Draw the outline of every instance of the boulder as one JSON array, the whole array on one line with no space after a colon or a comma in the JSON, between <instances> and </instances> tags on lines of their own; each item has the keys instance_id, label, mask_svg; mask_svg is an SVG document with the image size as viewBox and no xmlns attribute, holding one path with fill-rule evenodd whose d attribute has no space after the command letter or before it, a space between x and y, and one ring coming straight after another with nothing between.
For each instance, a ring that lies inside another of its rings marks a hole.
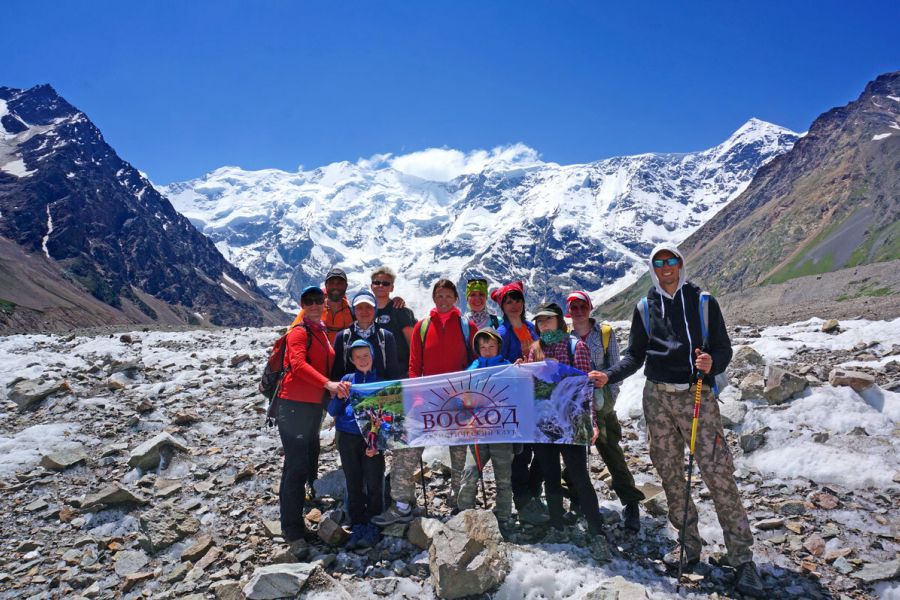
<instances>
[{"instance_id":1,"label":"boulder","mask_svg":"<svg viewBox=\"0 0 900 600\"><path fill-rule=\"evenodd\" d=\"M729 367L736 369L750 367L759 367L765 364L764 358L751 346L738 346L735 350Z\"/></svg>"},{"instance_id":2,"label":"boulder","mask_svg":"<svg viewBox=\"0 0 900 600\"><path fill-rule=\"evenodd\" d=\"M42 457L40 464L44 469L61 471L85 462L88 457L81 446L73 448L57 450Z\"/></svg>"},{"instance_id":3,"label":"boulder","mask_svg":"<svg viewBox=\"0 0 900 600\"><path fill-rule=\"evenodd\" d=\"M170 448L183 452L187 452L188 448L183 445L168 433L163 432L144 442L132 450L129 455L128 465L146 470L155 468L159 465L161 458L161 450L164 448Z\"/></svg>"},{"instance_id":4,"label":"boulder","mask_svg":"<svg viewBox=\"0 0 900 600\"><path fill-rule=\"evenodd\" d=\"M62 391L71 391L67 382L63 380L53 380L41 383L35 380L25 380L17 382L8 393L8 399L16 404L20 412L24 412L53 394Z\"/></svg>"},{"instance_id":5,"label":"boulder","mask_svg":"<svg viewBox=\"0 0 900 600\"><path fill-rule=\"evenodd\" d=\"M348 539L350 534L341 526L342 511L330 511L322 516L319 522L318 531L319 538L328 545L335 546L343 545Z\"/></svg>"},{"instance_id":6,"label":"boulder","mask_svg":"<svg viewBox=\"0 0 900 600\"><path fill-rule=\"evenodd\" d=\"M766 368L765 384L763 391L763 396L770 405L780 405L808 387L809 383L805 378L775 366L770 366Z\"/></svg>"},{"instance_id":7,"label":"boulder","mask_svg":"<svg viewBox=\"0 0 900 600\"><path fill-rule=\"evenodd\" d=\"M260 567L255 570L249 582L244 586L243 591L248 600L271 600L288 597L292 598L297 596L309 578L315 570L321 568L315 563L293 563L291 564L277 564Z\"/></svg>"},{"instance_id":8,"label":"boulder","mask_svg":"<svg viewBox=\"0 0 900 600\"><path fill-rule=\"evenodd\" d=\"M833 318L827 320L822 323L821 327L821 331L827 333L840 333L840 324L838 320Z\"/></svg>"},{"instance_id":9,"label":"boulder","mask_svg":"<svg viewBox=\"0 0 900 600\"><path fill-rule=\"evenodd\" d=\"M137 504L141 505L149 503L146 499L116 484L113 484L102 489L97 493L86 496L81 503L81 508L87 510L97 507L126 504Z\"/></svg>"},{"instance_id":10,"label":"boulder","mask_svg":"<svg viewBox=\"0 0 900 600\"><path fill-rule=\"evenodd\" d=\"M429 550L429 560L432 582L439 597L449 599L483 594L499 586L510 571L509 559L503 545L496 517L489 511L471 509L460 512L435 532Z\"/></svg>"},{"instance_id":11,"label":"boulder","mask_svg":"<svg viewBox=\"0 0 900 600\"><path fill-rule=\"evenodd\" d=\"M599 587L588 593L584 598L586 600L648 600L650 597L646 588L639 584L631 582L620 576L615 576L607 581Z\"/></svg>"},{"instance_id":12,"label":"boulder","mask_svg":"<svg viewBox=\"0 0 900 600\"><path fill-rule=\"evenodd\" d=\"M753 373L749 374L740 381L739 388L741 392L742 399L749 400L758 400L764 398L763 393L765 386L765 378L758 373Z\"/></svg>"},{"instance_id":13,"label":"boulder","mask_svg":"<svg viewBox=\"0 0 900 600\"><path fill-rule=\"evenodd\" d=\"M428 549L436 532L442 527L442 523L436 519L426 518L415 518L409 525L407 533L407 540L414 545L424 550Z\"/></svg>"},{"instance_id":14,"label":"boulder","mask_svg":"<svg viewBox=\"0 0 900 600\"><path fill-rule=\"evenodd\" d=\"M168 547L186 537L197 533L200 526L199 521L182 510L169 506L162 506L150 510L142 514L140 518L140 528L143 534L138 540L142 548L146 551L154 554Z\"/></svg>"},{"instance_id":15,"label":"boulder","mask_svg":"<svg viewBox=\"0 0 900 600\"><path fill-rule=\"evenodd\" d=\"M836 368L830 372L828 380L830 385L835 386L849 386L855 391L860 392L869 387L875 384L875 377L867 373Z\"/></svg>"},{"instance_id":16,"label":"boulder","mask_svg":"<svg viewBox=\"0 0 900 600\"><path fill-rule=\"evenodd\" d=\"M719 407L722 423L725 428L734 428L742 422L748 410L746 404L742 401L737 401L731 400L723 403Z\"/></svg>"}]
</instances>

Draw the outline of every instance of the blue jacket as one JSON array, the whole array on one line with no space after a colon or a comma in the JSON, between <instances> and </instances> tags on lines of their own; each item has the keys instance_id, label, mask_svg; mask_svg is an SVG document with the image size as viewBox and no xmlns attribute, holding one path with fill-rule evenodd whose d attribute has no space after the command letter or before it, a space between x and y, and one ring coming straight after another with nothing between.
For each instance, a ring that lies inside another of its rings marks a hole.
<instances>
[{"instance_id":1,"label":"blue jacket","mask_svg":"<svg viewBox=\"0 0 900 600\"><path fill-rule=\"evenodd\" d=\"M356 422L351 404L346 400L333 395L327 407L327 411L335 420L335 426L338 432L361 436L362 434ZM380 380L374 369L365 374L357 372L347 374L341 378L341 381L348 381L352 384L372 383Z\"/></svg>"},{"instance_id":2,"label":"blue jacket","mask_svg":"<svg viewBox=\"0 0 900 600\"><path fill-rule=\"evenodd\" d=\"M512 364L500 355L489 358L478 357L466 370L473 370L477 369Z\"/></svg>"},{"instance_id":3,"label":"blue jacket","mask_svg":"<svg viewBox=\"0 0 900 600\"><path fill-rule=\"evenodd\" d=\"M521 344L512 327L506 317L504 316L503 320L498 329L498 332L502 339L502 345L500 351L500 355L511 363L523 357L523 352ZM527 320L522 321L528 329L533 340L538 340L538 335L533 324Z\"/></svg>"}]
</instances>

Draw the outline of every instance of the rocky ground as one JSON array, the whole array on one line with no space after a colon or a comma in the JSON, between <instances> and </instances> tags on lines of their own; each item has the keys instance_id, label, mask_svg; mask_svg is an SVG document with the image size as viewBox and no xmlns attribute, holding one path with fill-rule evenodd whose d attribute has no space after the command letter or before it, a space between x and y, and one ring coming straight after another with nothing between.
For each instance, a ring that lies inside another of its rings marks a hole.
<instances>
[{"instance_id":1,"label":"rocky ground","mask_svg":"<svg viewBox=\"0 0 900 600\"><path fill-rule=\"evenodd\" d=\"M255 388L266 353L277 332L272 329L229 330L145 331L88 336L9 336L0 343L0 482L4 518L0 524L0 598L54 597L259 598L297 595L325 598L475 596L498 598L675 598L675 581L659 560L675 541L665 522L665 503L649 460L639 400L640 376L626 382L617 408L626 432L625 448L638 482L647 492L640 535L625 532L600 459L592 453L591 465L606 520L613 560L598 564L581 523L562 536L523 526L503 540L488 511L468 511L448 521L446 459L438 449L428 450L426 474L430 518L389 530L375 549L344 551L345 532L340 528L343 481L329 423L325 422L317 499L306 518L320 539L293 556L279 536L277 496L281 457L277 433L264 427L265 404ZM772 598L870 598L900 593L900 520L898 514L900 389L900 321L827 323L815 320L779 328L740 327L731 332L738 349L722 408L739 481L757 541L754 548ZM689 596L733 599L729 568L720 563L725 548L705 489L695 472L694 498L700 501L702 535L709 542L705 559L686 585ZM488 469L486 486L489 500L494 486Z\"/></svg>"}]
</instances>

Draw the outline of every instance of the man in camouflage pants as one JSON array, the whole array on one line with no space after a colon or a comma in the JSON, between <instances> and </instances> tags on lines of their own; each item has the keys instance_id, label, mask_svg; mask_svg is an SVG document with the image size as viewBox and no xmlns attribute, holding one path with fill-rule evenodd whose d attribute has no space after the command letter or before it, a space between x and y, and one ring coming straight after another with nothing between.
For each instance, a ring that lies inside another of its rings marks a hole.
<instances>
[{"instance_id":1,"label":"man in camouflage pants","mask_svg":"<svg viewBox=\"0 0 900 600\"><path fill-rule=\"evenodd\" d=\"M674 245L662 244L650 254L650 271L654 286L634 310L628 348L619 363L600 371L592 371L589 376L601 384L617 383L643 366L647 380L643 395L643 408L648 429L651 459L660 476L666 497L670 524L681 531L685 507L684 451L690 440L697 378L703 376L703 390L709 390L715 375L724 372L733 354L722 314L714 298L709 298L706 337L701 324L700 288L686 280L683 257ZM726 443L716 400L708 391L702 396L695 456L703 480L710 492L723 533L730 564L736 568L735 587L739 593L762 598L765 592L752 555L753 538L734 478L732 456ZM688 511L684 540L663 558L666 564L678 568L682 542L684 546L684 566L691 567L700 561L702 541L698 529L698 513L692 499L688 498Z\"/></svg>"}]
</instances>

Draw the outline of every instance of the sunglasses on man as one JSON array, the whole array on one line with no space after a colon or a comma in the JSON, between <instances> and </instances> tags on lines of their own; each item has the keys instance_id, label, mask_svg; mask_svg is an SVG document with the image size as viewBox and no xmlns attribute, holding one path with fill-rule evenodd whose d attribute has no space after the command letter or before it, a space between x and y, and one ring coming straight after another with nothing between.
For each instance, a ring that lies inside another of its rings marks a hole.
<instances>
[{"instance_id":1,"label":"sunglasses on man","mask_svg":"<svg viewBox=\"0 0 900 600\"><path fill-rule=\"evenodd\" d=\"M370 284L374 286L387 287L393 285L393 281L383 280L372 280Z\"/></svg>"},{"instance_id":2,"label":"sunglasses on man","mask_svg":"<svg viewBox=\"0 0 900 600\"><path fill-rule=\"evenodd\" d=\"M672 257L665 259L653 259L652 263L655 268L661 268L665 266L673 267L680 264L680 259L676 257Z\"/></svg>"}]
</instances>

